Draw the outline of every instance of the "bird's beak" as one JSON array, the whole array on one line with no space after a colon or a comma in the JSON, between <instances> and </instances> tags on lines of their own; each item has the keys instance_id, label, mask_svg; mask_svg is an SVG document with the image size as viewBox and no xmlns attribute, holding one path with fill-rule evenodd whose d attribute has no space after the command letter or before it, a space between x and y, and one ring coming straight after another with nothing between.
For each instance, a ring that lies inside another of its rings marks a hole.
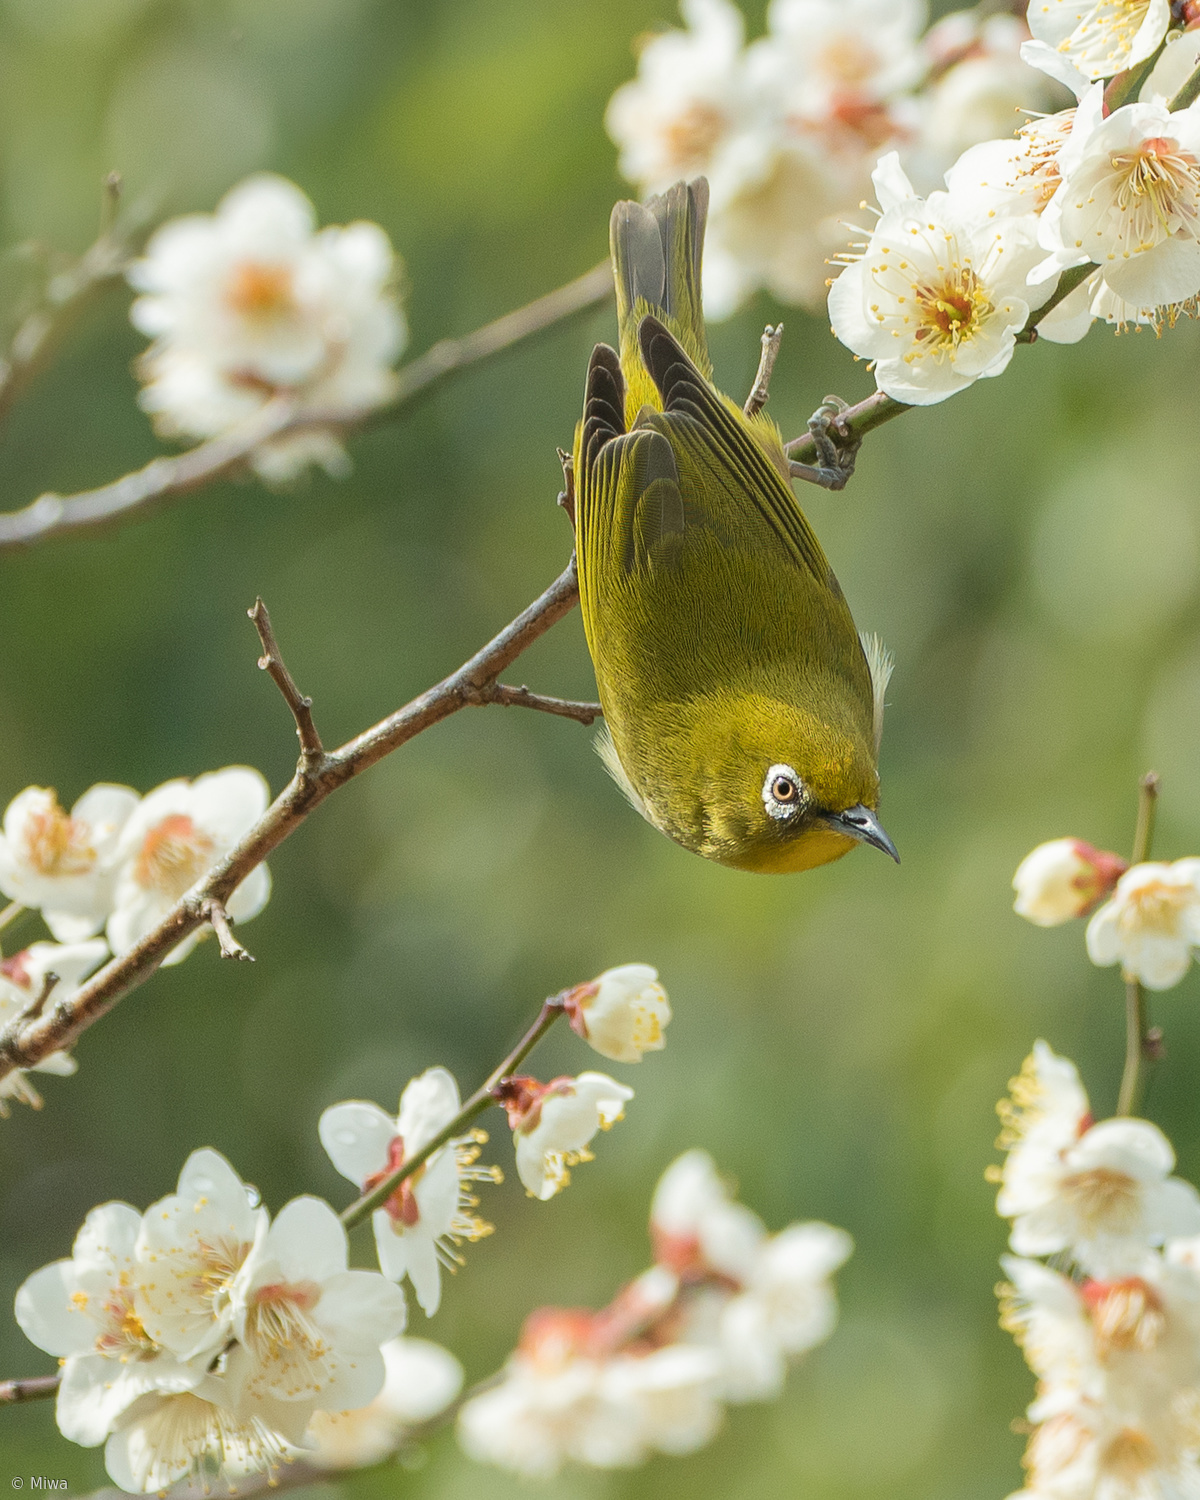
<instances>
[{"instance_id":1,"label":"bird's beak","mask_svg":"<svg viewBox=\"0 0 1200 1500\"><path fill-rule=\"evenodd\" d=\"M882 850L899 864L900 858L895 846L873 812L864 805L857 804L839 813L826 813L824 820L827 826L842 834Z\"/></svg>"}]
</instances>

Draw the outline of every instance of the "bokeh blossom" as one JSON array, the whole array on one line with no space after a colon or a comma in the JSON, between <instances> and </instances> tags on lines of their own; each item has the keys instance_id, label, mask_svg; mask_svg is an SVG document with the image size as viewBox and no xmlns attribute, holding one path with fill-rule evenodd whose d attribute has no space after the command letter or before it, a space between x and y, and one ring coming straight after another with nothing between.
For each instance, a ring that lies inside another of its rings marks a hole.
<instances>
[{"instance_id":1,"label":"bokeh blossom","mask_svg":"<svg viewBox=\"0 0 1200 1500\"><path fill-rule=\"evenodd\" d=\"M140 293L130 312L134 326L154 340L138 366L145 383L140 402L163 435L204 438L218 435L250 419L274 396L291 397L307 410L335 421L356 418L390 398L397 385L392 365L407 341L404 318L392 289L399 271L392 248L379 225L363 222L317 230L313 206L295 184L272 174L259 174L230 190L213 215L193 214L168 222L153 235L143 256L128 272L131 285ZM345 474L349 462L332 429L318 426L266 442L255 452L254 467L268 480L284 481L315 461L336 475Z\"/></svg>"},{"instance_id":2,"label":"bokeh blossom","mask_svg":"<svg viewBox=\"0 0 1200 1500\"><path fill-rule=\"evenodd\" d=\"M23 1016L43 998L50 975L56 976L51 993L57 1003L70 1000L88 975L108 957L107 944L100 938L64 944L39 942L0 960L0 1032ZM60 1050L48 1054L30 1070L15 1069L0 1081L0 1119L8 1115L7 1101L14 1099L35 1108L41 1108L42 1099L29 1077L29 1071L68 1077L76 1071L76 1061L69 1053Z\"/></svg>"},{"instance_id":3,"label":"bokeh blossom","mask_svg":"<svg viewBox=\"0 0 1200 1500\"><path fill-rule=\"evenodd\" d=\"M0 840L0 892L12 901L40 910L52 934L61 942L73 942L90 937L103 927L112 905L117 840L139 800L137 793L127 787L101 783L89 789L74 805L69 814L60 807L55 790L30 786L12 800L5 812Z\"/></svg>"},{"instance_id":4,"label":"bokeh blossom","mask_svg":"<svg viewBox=\"0 0 1200 1500\"><path fill-rule=\"evenodd\" d=\"M1188 858L1169 864L1151 862L1135 865L1121 876L1111 898L1091 917L1086 936L1088 955L1100 967L1119 963L1126 974L1153 990L1164 990L1178 984L1191 966L1194 947L1200 943L1200 859Z\"/></svg>"},{"instance_id":5,"label":"bokeh blossom","mask_svg":"<svg viewBox=\"0 0 1200 1500\"><path fill-rule=\"evenodd\" d=\"M1128 866L1119 856L1095 848L1080 839L1063 838L1041 844L1022 860L1014 875L1012 884L1016 895L1014 911L1035 925L1047 927L1060 925L1085 914L1110 891Z\"/></svg>"},{"instance_id":6,"label":"bokeh blossom","mask_svg":"<svg viewBox=\"0 0 1200 1500\"><path fill-rule=\"evenodd\" d=\"M130 949L157 926L179 899L227 854L261 817L269 802L269 788L260 773L247 767L231 767L189 780L179 778L163 784L143 798L122 829L113 858L117 870L112 911L105 930L114 954ZM263 910L271 890L268 868L260 864L242 881L225 905L232 921L245 922ZM164 961L167 966L182 961L203 935L198 930L174 948Z\"/></svg>"},{"instance_id":7,"label":"bokeh blossom","mask_svg":"<svg viewBox=\"0 0 1200 1500\"><path fill-rule=\"evenodd\" d=\"M340 1412L319 1410L313 1414L301 1445L307 1462L334 1471L377 1464L396 1450L412 1429L439 1416L458 1397L463 1381L463 1368L456 1358L440 1345L424 1339L397 1336L381 1346L386 1371L384 1386L376 1397L364 1407Z\"/></svg>"}]
</instances>

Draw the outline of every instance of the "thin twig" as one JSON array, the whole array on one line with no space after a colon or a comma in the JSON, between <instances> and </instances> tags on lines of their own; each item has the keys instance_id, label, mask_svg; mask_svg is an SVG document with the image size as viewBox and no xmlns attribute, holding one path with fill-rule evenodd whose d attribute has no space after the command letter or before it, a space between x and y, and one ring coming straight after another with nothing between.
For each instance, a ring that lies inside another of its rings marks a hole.
<instances>
[{"instance_id":1,"label":"thin twig","mask_svg":"<svg viewBox=\"0 0 1200 1500\"><path fill-rule=\"evenodd\" d=\"M1133 1115L1140 1109L1148 1075L1148 1065L1161 1059L1164 1054L1161 1030L1149 1028L1145 993L1142 984L1133 976L1126 973L1126 1053L1116 1113L1123 1116ZM1142 864L1148 859L1152 846L1159 788L1159 777L1151 771L1142 777L1139 788L1139 807L1130 865Z\"/></svg>"},{"instance_id":2,"label":"thin twig","mask_svg":"<svg viewBox=\"0 0 1200 1500\"><path fill-rule=\"evenodd\" d=\"M324 757L324 748L312 715L312 699L301 694L284 661L276 640L269 613L260 596L254 606L247 612L257 631L265 654L257 660L259 669L268 671L278 687L296 722L296 730L301 749L301 763L305 770L312 770Z\"/></svg>"},{"instance_id":3,"label":"thin twig","mask_svg":"<svg viewBox=\"0 0 1200 1500\"><path fill-rule=\"evenodd\" d=\"M50 537L90 529L149 510L240 469L264 442L298 430L321 428L344 432L387 422L451 375L481 362L608 300L614 294L611 269L607 261L581 277L463 337L442 340L399 370L397 392L386 405L347 418L346 412L324 412L305 407L282 395L271 400L252 420L228 434L210 440L176 456L155 458L147 466L101 487L70 496L47 493L20 510L0 514L0 551L29 545Z\"/></svg>"},{"instance_id":4,"label":"thin twig","mask_svg":"<svg viewBox=\"0 0 1200 1500\"><path fill-rule=\"evenodd\" d=\"M211 900L207 903L206 916L217 937L221 956L227 958L253 962L253 956L233 935L229 917L224 904L216 900Z\"/></svg>"},{"instance_id":5,"label":"thin twig","mask_svg":"<svg viewBox=\"0 0 1200 1500\"><path fill-rule=\"evenodd\" d=\"M1131 861L1134 865L1145 862L1150 855L1155 827L1160 780L1156 773L1150 772L1142 777L1139 786L1139 805Z\"/></svg>"},{"instance_id":6,"label":"thin twig","mask_svg":"<svg viewBox=\"0 0 1200 1500\"><path fill-rule=\"evenodd\" d=\"M21 392L47 364L65 333L94 297L105 285L120 279L129 263L131 252L130 237L115 226L116 209L120 191L120 178L112 174L106 179L101 230L93 245L71 264L49 275L41 301L23 319L13 336L7 353L0 360L0 420L4 419Z\"/></svg>"},{"instance_id":7,"label":"thin twig","mask_svg":"<svg viewBox=\"0 0 1200 1500\"><path fill-rule=\"evenodd\" d=\"M482 697L482 701L507 706L524 707L575 720L585 725L590 725L604 713L600 703L559 699L534 693L526 686L517 687L496 683Z\"/></svg>"},{"instance_id":8,"label":"thin twig","mask_svg":"<svg viewBox=\"0 0 1200 1500\"><path fill-rule=\"evenodd\" d=\"M529 646L573 609L579 597L574 558L550 587L457 671L338 749L325 755L318 769L308 774L300 769L238 846L177 904L158 926L131 950L115 958L70 996L30 1024L18 1019L0 1034L0 1079L15 1069L28 1069L53 1052L73 1045L82 1033L149 978L168 954L185 938L209 919L210 902L225 903L247 875L287 839L330 794L420 733L463 708L498 679Z\"/></svg>"},{"instance_id":9,"label":"thin twig","mask_svg":"<svg viewBox=\"0 0 1200 1500\"><path fill-rule=\"evenodd\" d=\"M497 1088L511 1076L565 1010L572 991L566 991L545 1001L537 1017L518 1043L463 1105L453 1119L428 1142L396 1169L343 1211L340 1216L344 1226L350 1228L360 1223L389 1199L399 1185L448 1142L463 1133L468 1125L497 1101Z\"/></svg>"},{"instance_id":10,"label":"thin twig","mask_svg":"<svg viewBox=\"0 0 1200 1500\"><path fill-rule=\"evenodd\" d=\"M767 325L762 335L760 360L753 385L744 405L744 412L747 417L753 417L767 405L771 375L781 346L783 327L781 323L775 326Z\"/></svg>"},{"instance_id":11,"label":"thin twig","mask_svg":"<svg viewBox=\"0 0 1200 1500\"><path fill-rule=\"evenodd\" d=\"M60 981L60 976L49 970L44 977L40 993L22 1013L21 1020L27 1023L41 1015L51 994Z\"/></svg>"},{"instance_id":12,"label":"thin twig","mask_svg":"<svg viewBox=\"0 0 1200 1500\"><path fill-rule=\"evenodd\" d=\"M0 1381L0 1405L26 1403L55 1397L60 1383L60 1376L56 1374L46 1376L22 1378Z\"/></svg>"}]
</instances>

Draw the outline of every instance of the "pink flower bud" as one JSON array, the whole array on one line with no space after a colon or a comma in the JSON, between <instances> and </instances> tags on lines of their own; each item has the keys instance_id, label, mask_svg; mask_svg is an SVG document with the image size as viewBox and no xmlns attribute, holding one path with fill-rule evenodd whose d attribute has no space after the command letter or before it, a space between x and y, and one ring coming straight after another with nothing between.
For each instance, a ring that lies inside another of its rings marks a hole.
<instances>
[{"instance_id":1,"label":"pink flower bud","mask_svg":"<svg viewBox=\"0 0 1200 1500\"><path fill-rule=\"evenodd\" d=\"M1013 910L1037 926L1055 926L1084 915L1111 892L1128 866L1118 855L1098 850L1080 839L1062 838L1037 846L1020 864L1013 878L1013 887L1017 894Z\"/></svg>"}]
</instances>

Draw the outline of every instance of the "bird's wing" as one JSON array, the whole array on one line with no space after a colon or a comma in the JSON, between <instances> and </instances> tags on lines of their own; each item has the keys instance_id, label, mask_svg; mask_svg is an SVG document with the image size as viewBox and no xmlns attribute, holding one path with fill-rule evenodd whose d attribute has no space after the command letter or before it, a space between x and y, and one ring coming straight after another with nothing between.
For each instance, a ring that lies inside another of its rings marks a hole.
<instances>
[{"instance_id":1,"label":"bird's wing","mask_svg":"<svg viewBox=\"0 0 1200 1500\"><path fill-rule=\"evenodd\" d=\"M828 562L817 539L791 491L741 414L727 405L700 372L672 333L657 319L649 315L641 320L638 332L642 357L662 397L664 417L646 415L645 422L668 435L682 457L690 457L701 473L721 473L720 491L742 497L777 537L790 560L811 573L821 587L837 589ZM716 530L728 529L731 517L713 517ZM701 498L687 494L688 509Z\"/></svg>"},{"instance_id":2,"label":"bird's wing","mask_svg":"<svg viewBox=\"0 0 1200 1500\"><path fill-rule=\"evenodd\" d=\"M590 362L576 478L577 525L581 582L588 608L601 609L599 594L605 580L651 568L671 566L686 529L677 465L669 440L660 433L645 428L625 433L623 423L624 382L618 355L606 345L597 345Z\"/></svg>"}]
</instances>

